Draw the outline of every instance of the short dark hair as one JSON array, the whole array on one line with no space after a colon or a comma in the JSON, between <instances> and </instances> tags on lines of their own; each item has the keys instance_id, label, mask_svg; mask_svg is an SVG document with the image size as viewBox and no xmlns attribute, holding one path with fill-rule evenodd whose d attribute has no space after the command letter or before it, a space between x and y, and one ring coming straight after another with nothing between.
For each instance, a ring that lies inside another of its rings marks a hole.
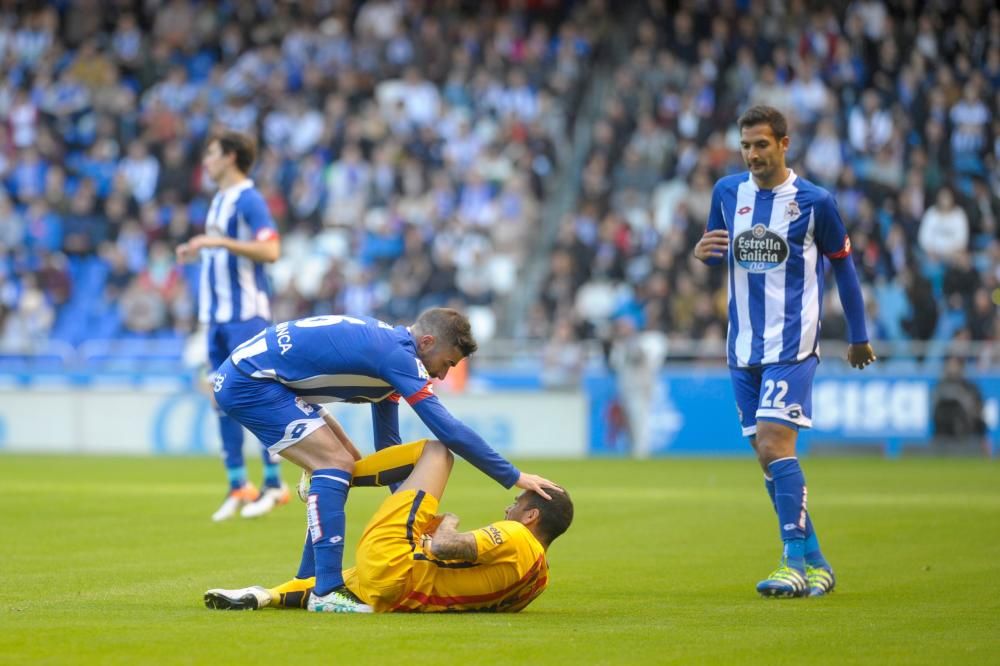
<instances>
[{"instance_id":1,"label":"short dark hair","mask_svg":"<svg viewBox=\"0 0 1000 666\"><path fill-rule=\"evenodd\" d=\"M572 522L574 513L574 507L568 492L563 492L548 490L551 499L547 500L540 495L533 491L528 491L525 495L525 509L538 509L540 516L537 529L542 533L543 539L549 544L566 531Z\"/></svg>"},{"instance_id":2,"label":"short dark hair","mask_svg":"<svg viewBox=\"0 0 1000 666\"><path fill-rule=\"evenodd\" d=\"M432 308L422 312L413 326L414 332L418 335L432 335L446 345L456 347L465 358L478 350L478 345L471 331L471 325L467 317L458 311L450 308Z\"/></svg>"},{"instance_id":3,"label":"short dark hair","mask_svg":"<svg viewBox=\"0 0 1000 666\"><path fill-rule=\"evenodd\" d=\"M226 130L211 136L209 143L218 142L223 155L231 154L235 155L235 165L244 175L249 173L255 161L257 149L256 141L251 135L231 130Z\"/></svg>"},{"instance_id":4,"label":"short dark hair","mask_svg":"<svg viewBox=\"0 0 1000 666\"><path fill-rule=\"evenodd\" d=\"M780 140L786 136L788 131L786 118L779 110L773 107L762 105L757 105L749 108L740 116L737 122L738 126L741 132L745 127L750 127L762 124L769 125L776 140Z\"/></svg>"}]
</instances>

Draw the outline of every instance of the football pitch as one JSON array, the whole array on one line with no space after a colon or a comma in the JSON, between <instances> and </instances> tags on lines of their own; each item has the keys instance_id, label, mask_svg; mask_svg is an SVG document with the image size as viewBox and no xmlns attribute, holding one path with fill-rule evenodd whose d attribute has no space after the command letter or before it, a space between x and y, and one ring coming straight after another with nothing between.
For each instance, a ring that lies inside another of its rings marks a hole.
<instances>
[{"instance_id":1,"label":"football pitch","mask_svg":"<svg viewBox=\"0 0 1000 666\"><path fill-rule=\"evenodd\" d=\"M221 464L210 458L112 458L0 455L0 664L258 664L262 663L401 664L417 661L433 664L951 664L1000 663L1000 464L983 460L806 458L810 506L825 550L838 575L838 590L824 599L765 600L757 597L753 585L770 571L778 557L777 528L758 469L752 459L533 461L521 467L564 483L576 501L573 527L550 549L551 585L523 614L331 616L295 611L219 612L202 607L204 589L278 583L295 573L304 533L304 510L297 500L260 520L213 524L208 517L221 500ZM500 518L513 495L460 461L441 508L458 513L466 530ZM348 563L353 562L353 541L386 490L355 489L348 503ZM288 482L298 475L286 465Z\"/></svg>"}]
</instances>

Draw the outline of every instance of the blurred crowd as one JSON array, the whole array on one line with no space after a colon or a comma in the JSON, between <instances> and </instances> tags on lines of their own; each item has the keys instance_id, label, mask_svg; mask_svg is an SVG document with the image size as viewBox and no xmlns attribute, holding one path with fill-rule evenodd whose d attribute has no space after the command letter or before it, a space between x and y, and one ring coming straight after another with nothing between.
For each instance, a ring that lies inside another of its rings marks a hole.
<instances>
[{"instance_id":1,"label":"blurred crowd","mask_svg":"<svg viewBox=\"0 0 1000 666\"><path fill-rule=\"evenodd\" d=\"M479 333L488 338L545 222L559 225L539 299L515 331L518 338L547 342L545 370L560 384L582 368L584 340L627 341L640 334L718 343L725 338L725 271L708 269L690 255L704 228L715 179L742 170L735 119L751 103L777 105L790 117L790 167L834 192L851 237L868 307L869 329L886 355L912 342L996 341L1000 298L1000 11L986 0L822 3L758 0L605 2L358 0L211 2L192 0L69 0L28 3L0 2L0 347L23 350L53 338L76 346L89 339L181 339L196 327L197 266L177 266L173 248L202 229L213 186L200 170L201 150L214 129L226 126L256 135L260 154L252 174L282 232L283 257L272 269L275 320L349 311L405 322L426 306L448 304L469 310ZM629 39L595 119L573 209L563 220L543 221L539 214L553 173L567 158L570 133L598 62L607 63L609 34L616 28ZM823 336L844 339L844 325L833 280L827 282ZM667 340L646 340L647 356L667 356Z\"/></svg>"},{"instance_id":2,"label":"blurred crowd","mask_svg":"<svg viewBox=\"0 0 1000 666\"><path fill-rule=\"evenodd\" d=\"M715 180L743 170L735 119L750 105L760 103L782 108L790 121L789 167L833 192L850 233L866 299L870 334L884 356L918 347L912 341L950 346L962 341L994 342L1000 332L1000 9L987 1L939 2L860 0L848 3L772 2L673 2L646 0L624 62L616 63L611 90L591 131L591 149L582 172L577 206L561 222L545 285L522 334L548 341L547 364L554 378L571 376L580 363L580 341L598 337L611 347L640 336L678 338L700 340L717 345L726 337L726 271L708 268L692 257L692 248L704 230ZM847 339L834 280L826 280L823 338Z\"/></svg>"},{"instance_id":3,"label":"blurred crowd","mask_svg":"<svg viewBox=\"0 0 1000 666\"><path fill-rule=\"evenodd\" d=\"M174 247L202 230L213 187L200 168L201 151L212 131L225 126L258 136L259 156L251 176L263 193L282 234L283 257L272 269L275 320L342 312L376 315L392 322L409 320L426 306L449 304L470 309L480 332L493 330L498 305L511 293L539 222L539 203L560 158L606 20L603 2L468 3L459 1L349 0L202 2L195 0L67 0L41 3L0 2L0 230L0 346L24 350L52 338L74 345L94 338L181 338L196 328L197 266L177 266Z\"/></svg>"}]
</instances>

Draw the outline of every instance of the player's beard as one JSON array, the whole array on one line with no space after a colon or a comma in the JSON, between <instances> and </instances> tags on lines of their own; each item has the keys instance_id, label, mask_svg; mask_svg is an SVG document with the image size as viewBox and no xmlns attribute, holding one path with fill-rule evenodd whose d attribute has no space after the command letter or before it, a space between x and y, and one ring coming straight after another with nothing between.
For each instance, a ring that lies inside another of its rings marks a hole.
<instances>
[{"instance_id":1,"label":"player's beard","mask_svg":"<svg viewBox=\"0 0 1000 666\"><path fill-rule=\"evenodd\" d=\"M748 170L757 178L767 183L773 175L774 170L770 163L766 161L760 161L756 163L747 162Z\"/></svg>"}]
</instances>

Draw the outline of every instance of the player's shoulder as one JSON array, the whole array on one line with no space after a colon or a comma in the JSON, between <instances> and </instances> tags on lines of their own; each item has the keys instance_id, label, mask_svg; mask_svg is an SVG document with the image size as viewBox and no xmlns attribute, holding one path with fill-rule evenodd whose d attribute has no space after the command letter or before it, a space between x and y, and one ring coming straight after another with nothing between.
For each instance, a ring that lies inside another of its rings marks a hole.
<instances>
[{"instance_id":1,"label":"player's shoulder","mask_svg":"<svg viewBox=\"0 0 1000 666\"><path fill-rule=\"evenodd\" d=\"M416 347L409 329L404 326L393 326L375 318L369 317L361 317L366 324L366 328L372 335L382 357L389 362L401 363L417 356Z\"/></svg>"},{"instance_id":2,"label":"player's shoulder","mask_svg":"<svg viewBox=\"0 0 1000 666\"><path fill-rule=\"evenodd\" d=\"M797 191L798 196L817 203L832 203L834 198L831 192L825 188L797 174L793 184Z\"/></svg>"},{"instance_id":3,"label":"player's shoulder","mask_svg":"<svg viewBox=\"0 0 1000 666\"><path fill-rule=\"evenodd\" d=\"M394 326L374 317L366 316L357 317L358 320L363 321L368 328L387 340L405 347L415 348L412 343L412 336L406 326Z\"/></svg>"},{"instance_id":4,"label":"player's shoulder","mask_svg":"<svg viewBox=\"0 0 1000 666\"><path fill-rule=\"evenodd\" d=\"M482 529L490 529L501 532L510 539L530 545L536 543L537 540L529 529L522 523L518 521L505 519L494 522Z\"/></svg>"},{"instance_id":5,"label":"player's shoulder","mask_svg":"<svg viewBox=\"0 0 1000 666\"><path fill-rule=\"evenodd\" d=\"M529 560L534 560L540 555L544 555L545 549L532 532L521 522L514 520L499 520L487 526L482 530L491 530L502 538L502 541L494 541L498 544L504 543L521 557L525 557Z\"/></svg>"},{"instance_id":6,"label":"player's shoulder","mask_svg":"<svg viewBox=\"0 0 1000 666\"><path fill-rule=\"evenodd\" d=\"M239 191L236 200L236 204L238 208L258 207L262 207L267 211L267 204L262 194L253 183L252 181L248 181L245 187Z\"/></svg>"},{"instance_id":7,"label":"player's shoulder","mask_svg":"<svg viewBox=\"0 0 1000 666\"><path fill-rule=\"evenodd\" d=\"M499 520L479 528L477 532L484 538L495 545L500 545L506 543L517 545L518 543L526 541L526 537L531 536L526 527L521 522L510 520Z\"/></svg>"}]
</instances>

